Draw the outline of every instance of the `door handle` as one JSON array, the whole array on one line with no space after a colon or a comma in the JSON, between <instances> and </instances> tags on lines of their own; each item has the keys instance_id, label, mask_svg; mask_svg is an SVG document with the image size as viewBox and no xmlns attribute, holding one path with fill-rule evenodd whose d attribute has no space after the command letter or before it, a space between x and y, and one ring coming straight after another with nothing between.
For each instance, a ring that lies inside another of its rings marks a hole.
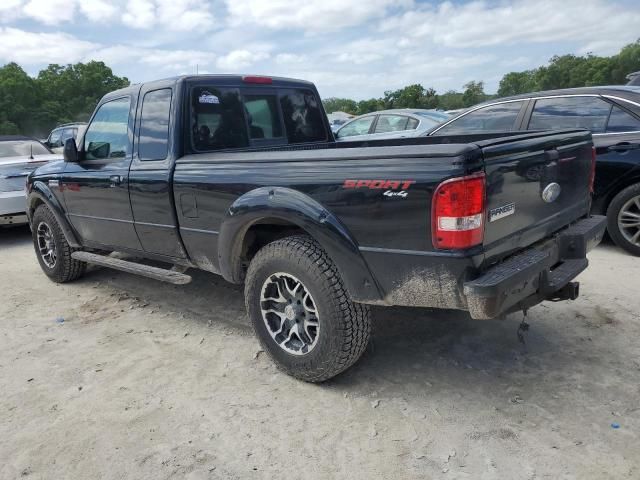
<instances>
[{"instance_id":1,"label":"door handle","mask_svg":"<svg viewBox=\"0 0 640 480\"><path fill-rule=\"evenodd\" d=\"M634 149L638 149L638 145L627 142L622 142L608 147L607 149L608 151L623 152Z\"/></svg>"},{"instance_id":2,"label":"door handle","mask_svg":"<svg viewBox=\"0 0 640 480\"><path fill-rule=\"evenodd\" d=\"M111 187L119 186L120 185L122 181L122 177L119 175L114 175L110 176Z\"/></svg>"}]
</instances>

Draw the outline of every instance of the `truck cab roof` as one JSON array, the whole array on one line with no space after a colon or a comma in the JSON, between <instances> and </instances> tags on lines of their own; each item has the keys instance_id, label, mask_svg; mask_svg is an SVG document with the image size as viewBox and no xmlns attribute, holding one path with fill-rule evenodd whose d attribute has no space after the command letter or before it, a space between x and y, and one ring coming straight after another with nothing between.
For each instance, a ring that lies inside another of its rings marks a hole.
<instances>
[{"instance_id":1,"label":"truck cab roof","mask_svg":"<svg viewBox=\"0 0 640 480\"><path fill-rule=\"evenodd\" d=\"M129 86L118 90L113 91L104 96L104 100L115 98L124 95L138 92L142 85L151 86L155 84L159 87L187 82L206 82L216 86L237 86L242 84L251 85L283 87L303 87L315 89L315 85L311 82L305 80L282 77L268 76L248 74L247 75L233 74L200 74L198 75L185 75L177 76L135 84Z\"/></svg>"}]
</instances>

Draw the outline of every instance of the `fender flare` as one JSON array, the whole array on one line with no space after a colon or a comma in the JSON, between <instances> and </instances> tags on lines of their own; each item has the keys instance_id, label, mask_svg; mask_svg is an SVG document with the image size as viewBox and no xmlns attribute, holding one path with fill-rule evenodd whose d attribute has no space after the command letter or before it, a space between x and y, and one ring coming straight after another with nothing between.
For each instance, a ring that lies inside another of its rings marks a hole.
<instances>
[{"instance_id":1,"label":"fender flare","mask_svg":"<svg viewBox=\"0 0 640 480\"><path fill-rule=\"evenodd\" d=\"M278 219L297 226L307 233L322 246L336 265L350 295L353 300L362 302L375 303L382 301L380 290L355 241L347 229L338 218L316 201L299 191L282 187L261 187L244 194L231 205L221 225L218 244L218 257L221 273L225 279L233 283L242 283L244 274L241 262L242 248L245 236L250 227L266 219Z\"/></svg>"},{"instance_id":2,"label":"fender flare","mask_svg":"<svg viewBox=\"0 0 640 480\"><path fill-rule=\"evenodd\" d=\"M64 209L47 184L41 181L35 181L32 185L27 197L27 214L30 225L36 205L39 201L45 204L51 210L60 226L68 244L74 248L79 248L82 246L71 225L64 214Z\"/></svg>"}]
</instances>

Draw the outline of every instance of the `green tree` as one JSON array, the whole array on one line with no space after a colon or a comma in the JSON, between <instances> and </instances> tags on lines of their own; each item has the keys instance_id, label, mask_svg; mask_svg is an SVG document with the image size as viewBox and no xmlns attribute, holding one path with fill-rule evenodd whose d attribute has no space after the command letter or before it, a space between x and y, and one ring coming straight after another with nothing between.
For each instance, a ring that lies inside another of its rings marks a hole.
<instances>
[{"instance_id":1,"label":"green tree","mask_svg":"<svg viewBox=\"0 0 640 480\"><path fill-rule=\"evenodd\" d=\"M58 124L73 121L84 121L88 119L99 99L108 92L130 85L128 79L114 75L111 69L102 62L91 61L85 64L81 63L64 66L53 64L41 71L35 79L31 77L17 64L11 63L0 68L0 134L14 134L19 133L37 136L44 136Z\"/></svg>"},{"instance_id":2,"label":"green tree","mask_svg":"<svg viewBox=\"0 0 640 480\"><path fill-rule=\"evenodd\" d=\"M345 98L330 97L323 100L323 104L326 112L329 113L340 111L352 114L356 114L357 110L357 103L353 100Z\"/></svg>"},{"instance_id":3,"label":"green tree","mask_svg":"<svg viewBox=\"0 0 640 480\"><path fill-rule=\"evenodd\" d=\"M462 98L463 106L468 107L472 106L485 100L487 97L484 92L484 81L472 81L464 85L465 90L463 93Z\"/></svg>"},{"instance_id":4,"label":"green tree","mask_svg":"<svg viewBox=\"0 0 640 480\"><path fill-rule=\"evenodd\" d=\"M437 97L436 92L433 88L425 89L421 84L413 84L394 91L386 91L382 100L385 108L435 108L437 105Z\"/></svg>"},{"instance_id":5,"label":"green tree","mask_svg":"<svg viewBox=\"0 0 640 480\"><path fill-rule=\"evenodd\" d=\"M34 127L34 116L38 102L38 89L35 82L20 66L15 63L10 63L0 68L0 134L15 134L28 131Z\"/></svg>"},{"instance_id":6,"label":"green tree","mask_svg":"<svg viewBox=\"0 0 640 480\"><path fill-rule=\"evenodd\" d=\"M357 109L356 114L360 115L371 112L384 109L385 108L383 104L382 99L378 99L372 98L373 99L364 100L357 102Z\"/></svg>"},{"instance_id":7,"label":"green tree","mask_svg":"<svg viewBox=\"0 0 640 480\"><path fill-rule=\"evenodd\" d=\"M443 94L438 96L438 103L437 107L443 110L451 110L460 109L464 107L463 97L463 93L453 90L449 90Z\"/></svg>"},{"instance_id":8,"label":"green tree","mask_svg":"<svg viewBox=\"0 0 640 480\"><path fill-rule=\"evenodd\" d=\"M626 83L626 76L630 73L640 71L640 39L634 43L623 47L619 53L613 57L613 64L611 74L612 83L617 84L621 84Z\"/></svg>"},{"instance_id":9,"label":"green tree","mask_svg":"<svg viewBox=\"0 0 640 480\"><path fill-rule=\"evenodd\" d=\"M536 70L529 70L521 72L511 72L504 75L499 84L497 95L500 97L510 96L530 92L536 90Z\"/></svg>"},{"instance_id":10,"label":"green tree","mask_svg":"<svg viewBox=\"0 0 640 480\"><path fill-rule=\"evenodd\" d=\"M115 76L111 69L102 62L91 61L85 64L81 63L73 65L62 66L55 64L50 65L39 73L37 81L40 86L43 100L41 122L53 126L58 123L73 121L84 121L88 119L100 98L109 92L129 85L128 78Z\"/></svg>"}]
</instances>

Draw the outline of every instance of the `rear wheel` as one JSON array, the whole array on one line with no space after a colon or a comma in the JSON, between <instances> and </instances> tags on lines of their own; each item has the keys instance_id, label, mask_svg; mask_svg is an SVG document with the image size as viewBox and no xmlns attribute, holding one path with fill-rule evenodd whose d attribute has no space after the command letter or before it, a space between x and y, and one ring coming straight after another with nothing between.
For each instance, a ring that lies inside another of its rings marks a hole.
<instances>
[{"instance_id":1,"label":"rear wheel","mask_svg":"<svg viewBox=\"0 0 640 480\"><path fill-rule=\"evenodd\" d=\"M628 187L617 194L611 202L607 211L608 231L615 243L632 254L640 256L640 184L636 184Z\"/></svg>"},{"instance_id":2,"label":"rear wheel","mask_svg":"<svg viewBox=\"0 0 640 480\"><path fill-rule=\"evenodd\" d=\"M86 269L86 263L75 260L70 257L73 250L66 240L61 228L51 210L45 205L40 205L34 212L31 223L34 246L37 258L44 273L55 282L63 283L72 281L82 276Z\"/></svg>"},{"instance_id":3,"label":"rear wheel","mask_svg":"<svg viewBox=\"0 0 640 480\"><path fill-rule=\"evenodd\" d=\"M337 269L326 253L317 243L307 236L293 236L270 243L257 253L250 264L246 279L245 298L248 313L257 336L263 347L279 368L288 374L305 381L318 382L331 378L345 370L358 360L368 344L371 330L369 307L353 302L349 298Z\"/></svg>"}]
</instances>

